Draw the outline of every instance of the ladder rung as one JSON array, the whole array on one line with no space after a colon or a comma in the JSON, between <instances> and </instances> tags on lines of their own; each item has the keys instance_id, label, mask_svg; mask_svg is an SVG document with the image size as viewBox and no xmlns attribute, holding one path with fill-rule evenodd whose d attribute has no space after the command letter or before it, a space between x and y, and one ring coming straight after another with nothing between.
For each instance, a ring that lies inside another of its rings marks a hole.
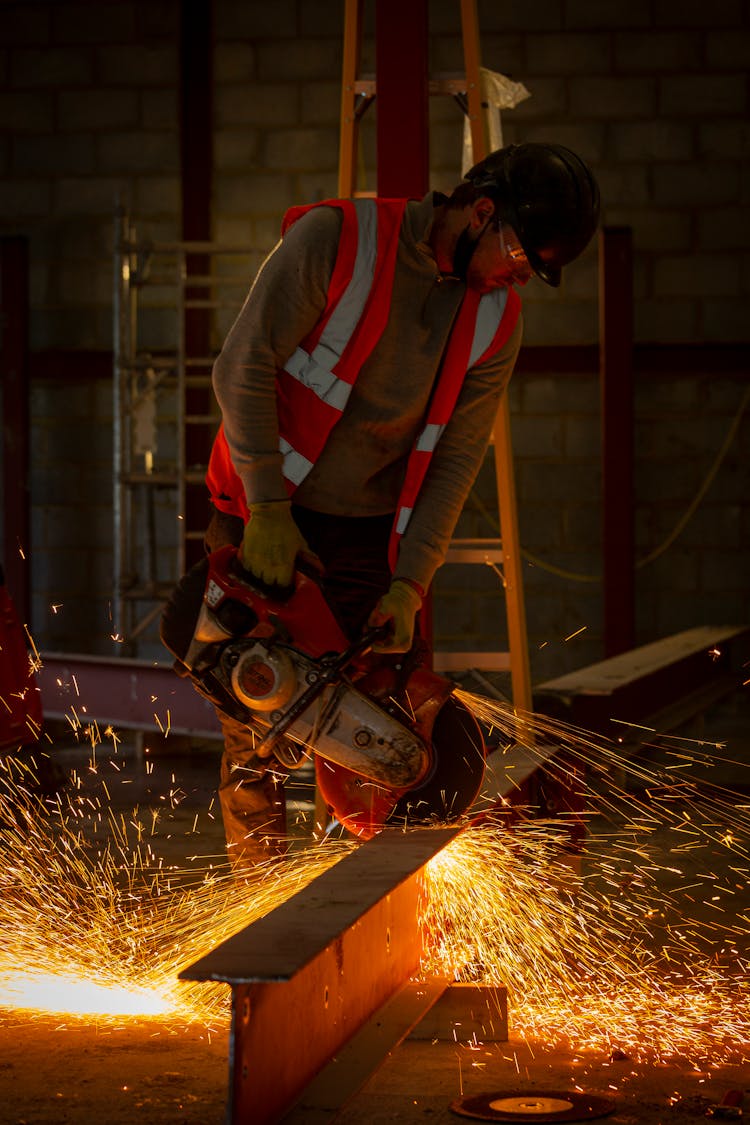
<instances>
[{"instance_id":1,"label":"ladder rung","mask_svg":"<svg viewBox=\"0 0 750 1125\"><path fill-rule=\"evenodd\" d=\"M247 289L248 285L248 278L244 275L207 275L189 274L181 279L182 286L187 288L191 286L202 287L217 287L225 285Z\"/></svg>"},{"instance_id":2,"label":"ladder rung","mask_svg":"<svg viewBox=\"0 0 750 1125\"><path fill-rule=\"evenodd\" d=\"M154 356L141 354L135 357L131 363L123 366L133 370L150 369L165 369L168 371L176 367L176 359L173 355L165 356Z\"/></svg>"},{"instance_id":3,"label":"ladder rung","mask_svg":"<svg viewBox=\"0 0 750 1125\"><path fill-rule=\"evenodd\" d=\"M201 375L186 375L182 381L184 386L190 388L211 389L211 372ZM178 385L177 371L175 367L171 370L164 367L160 376L157 389L170 389ZM137 367L121 367L120 372L148 370L148 363Z\"/></svg>"},{"instance_id":4,"label":"ladder rung","mask_svg":"<svg viewBox=\"0 0 750 1125\"><path fill-rule=\"evenodd\" d=\"M446 556L446 563L464 563L468 564L477 563L489 564L498 563L502 564L505 560L501 539L454 539L449 546Z\"/></svg>"},{"instance_id":5,"label":"ladder rung","mask_svg":"<svg viewBox=\"0 0 750 1125\"><path fill-rule=\"evenodd\" d=\"M465 75L442 75L428 79L428 91L430 95L448 94L453 96L466 93L468 83ZM355 94L371 98L376 97L376 82L374 78L364 77L354 82L352 88Z\"/></svg>"},{"instance_id":6,"label":"ladder rung","mask_svg":"<svg viewBox=\"0 0 750 1125\"><path fill-rule=\"evenodd\" d=\"M177 482L177 476L176 472L162 471L148 473L144 470L122 473L120 477L120 483L126 485L148 485L157 487L166 486L174 486Z\"/></svg>"},{"instance_id":7,"label":"ladder rung","mask_svg":"<svg viewBox=\"0 0 750 1125\"><path fill-rule=\"evenodd\" d=\"M140 586L136 586L122 591L122 596L127 600L137 601L152 600L163 600L169 597L172 593L175 585L167 583L154 583Z\"/></svg>"},{"instance_id":8,"label":"ladder rung","mask_svg":"<svg viewBox=\"0 0 750 1125\"><path fill-rule=\"evenodd\" d=\"M184 242L173 242L155 243L148 248L154 254L160 253L189 254L226 254L231 256L253 253L257 248L246 246L240 246L229 244L214 243L209 241L188 241Z\"/></svg>"},{"instance_id":9,"label":"ladder rung","mask_svg":"<svg viewBox=\"0 0 750 1125\"><path fill-rule=\"evenodd\" d=\"M509 671L511 667L510 652L496 652L476 651L474 652L434 652L432 662L434 670L438 672L456 672L474 668L490 671Z\"/></svg>"},{"instance_id":10,"label":"ladder rung","mask_svg":"<svg viewBox=\"0 0 750 1125\"><path fill-rule=\"evenodd\" d=\"M147 276L143 278L136 278L134 284L140 287L146 286L150 287L154 286L169 287L173 287L179 285L179 278L176 274L176 268L175 272L165 273L153 273L149 272Z\"/></svg>"},{"instance_id":11,"label":"ladder rung","mask_svg":"<svg viewBox=\"0 0 750 1125\"><path fill-rule=\"evenodd\" d=\"M179 476L176 471L160 471L149 473L142 471L125 472L120 475L120 483L125 486L146 485L154 487L176 487L182 481L191 484L204 482L206 470L188 470Z\"/></svg>"},{"instance_id":12,"label":"ladder rung","mask_svg":"<svg viewBox=\"0 0 750 1125\"><path fill-rule=\"evenodd\" d=\"M243 302L239 300L235 301L222 301L205 299L188 299L183 302L183 307L191 309L238 309L242 307Z\"/></svg>"}]
</instances>

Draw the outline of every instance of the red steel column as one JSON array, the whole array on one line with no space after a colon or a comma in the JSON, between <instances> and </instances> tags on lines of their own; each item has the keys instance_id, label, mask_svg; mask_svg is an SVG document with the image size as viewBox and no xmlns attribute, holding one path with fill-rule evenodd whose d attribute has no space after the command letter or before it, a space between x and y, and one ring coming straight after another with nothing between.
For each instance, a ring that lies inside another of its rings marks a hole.
<instances>
[{"instance_id":1,"label":"red steel column","mask_svg":"<svg viewBox=\"0 0 750 1125\"><path fill-rule=\"evenodd\" d=\"M30 606L28 571L28 556L30 543L29 484L29 378L28 345L29 304L28 289L28 242L25 237L0 238L0 377L2 381L3 423L3 516L4 568L7 586L22 622L29 622Z\"/></svg>"},{"instance_id":2,"label":"red steel column","mask_svg":"<svg viewBox=\"0 0 750 1125\"><path fill-rule=\"evenodd\" d=\"M376 36L377 194L382 197L402 198L406 196L421 198L428 191L429 167L429 140L428 17L427 0L376 0Z\"/></svg>"},{"instance_id":3,"label":"red steel column","mask_svg":"<svg viewBox=\"0 0 750 1125\"><path fill-rule=\"evenodd\" d=\"M600 232L599 252L600 256L600 358L602 433L602 492L604 655L610 657L632 648L635 640L635 570L633 456L634 394L633 369L633 292L632 231L625 227L607 227Z\"/></svg>"},{"instance_id":4,"label":"red steel column","mask_svg":"<svg viewBox=\"0 0 750 1125\"><path fill-rule=\"evenodd\" d=\"M384 198L423 197L429 189L429 108L428 23L428 0L376 0L376 79L377 195ZM432 600L428 594L422 615L422 633L431 653L433 647Z\"/></svg>"}]
</instances>

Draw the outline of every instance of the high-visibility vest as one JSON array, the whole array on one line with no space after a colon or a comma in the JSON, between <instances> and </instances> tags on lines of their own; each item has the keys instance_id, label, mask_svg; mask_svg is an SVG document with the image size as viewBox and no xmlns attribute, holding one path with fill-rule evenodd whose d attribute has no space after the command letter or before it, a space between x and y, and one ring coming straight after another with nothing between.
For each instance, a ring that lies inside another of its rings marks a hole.
<instances>
[{"instance_id":1,"label":"high-visibility vest","mask_svg":"<svg viewBox=\"0 0 750 1125\"><path fill-rule=\"evenodd\" d=\"M282 233L313 206L335 206L342 210L343 221L337 257L322 318L277 374L276 385L282 471L291 496L316 463L334 425L340 418L361 369L380 338L388 320L399 233L407 200L358 199L338 200L292 208L284 217ZM398 501L389 550L390 568L395 569L399 540L406 529L432 455L455 406L468 369L499 352L514 330L520 310L520 297L511 286L482 295L467 288L450 335L424 424L409 457L401 493ZM206 479L215 507L248 521L249 513L242 484L233 466L222 425L215 439Z\"/></svg>"}]
</instances>

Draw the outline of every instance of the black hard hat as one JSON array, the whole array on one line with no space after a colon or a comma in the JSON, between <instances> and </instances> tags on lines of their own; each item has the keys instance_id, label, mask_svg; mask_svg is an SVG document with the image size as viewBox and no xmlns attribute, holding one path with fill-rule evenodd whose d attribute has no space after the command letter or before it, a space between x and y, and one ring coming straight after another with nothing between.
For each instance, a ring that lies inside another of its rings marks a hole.
<instances>
[{"instance_id":1,"label":"black hard hat","mask_svg":"<svg viewBox=\"0 0 750 1125\"><path fill-rule=\"evenodd\" d=\"M486 193L496 203L498 216L512 226L535 273L549 285L556 287L560 285L562 267L578 257L588 244L598 224L599 212L599 190L591 171L577 155L562 145L530 142L513 145L494 151L468 171L465 177L475 188Z\"/></svg>"}]
</instances>

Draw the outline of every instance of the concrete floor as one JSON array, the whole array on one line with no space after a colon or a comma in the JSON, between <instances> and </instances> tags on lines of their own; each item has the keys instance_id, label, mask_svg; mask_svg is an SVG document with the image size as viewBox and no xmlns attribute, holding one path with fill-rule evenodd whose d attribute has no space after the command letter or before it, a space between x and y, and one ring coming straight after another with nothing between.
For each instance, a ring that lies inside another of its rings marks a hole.
<instances>
[{"instance_id":1,"label":"concrete floor","mask_svg":"<svg viewBox=\"0 0 750 1125\"><path fill-rule=\"evenodd\" d=\"M215 1125L224 1120L227 1086L228 1028L175 1028L145 1020L122 1027L5 1009L0 1014L0 1122L16 1125L43 1125L136 1122L140 1125L159 1125L163 1122ZM579 1090L613 1099L614 1111L605 1119L621 1125L637 1122L677 1125L698 1121L731 1090L743 1090L750 1105L750 1070L743 1060L699 1069L685 1061L633 1063L598 1049L572 1051L551 1032L541 1040L514 1033L512 1006L508 1042L476 1045L408 1039L395 1048L378 1071L346 1106L325 1116L339 1125L378 1125L382 1122L458 1122L450 1104L457 1098L494 1091L505 1097L533 1091L539 1095ZM109 787L121 808L159 806L162 817L150 844L166 863L207 866L223 857L223 834L214 796L220 755L217 743L191 748L150 735L143 746L126 738L118 752L118 787ZM738 804L750 794L750 699L747 688L715 706L684 736L727 745L722 766L706 765L706 775L736 793ZM310 814L310 777L302 774L290 793L298 835ZM89 749L69 742L55 745L54 755L65 768L85 769ZM738 916L750 914L750 889L746 885L737 898ZM165 788L179 797L164 803ZM648 751L656 759L664 748Z\"/></svg>"},{"instance_id":2,"label":"concrete floor","mask_svg":"<svg viewBox=\"0 0 750 1125\"><path fill-rule=\"evenodd\" d=\"M456 1125L467 1118L455 1114L451 1107L456 1101L491 1093L502 1099L531 1094L540 1100L582 1091L611 1102L614 1110L603 1119L615 1125L684 1125L704 1119L708 1107L721 1101L729 1090L746 1090L750 1099L750 1072L746 1064L718 1067L707 1073L695 1073L681 1065L643 1066L636 1069L626 1061L615 1063L592 1052L568 1052L536 1042L511 1037L507 1043L479 1049L406 1041L353 1101L335 1119L337 1125L383 1125L387 1122ZM536 1113L528 1115L531 1120L547 1120Z\"/></svg>"}]
</instances>

